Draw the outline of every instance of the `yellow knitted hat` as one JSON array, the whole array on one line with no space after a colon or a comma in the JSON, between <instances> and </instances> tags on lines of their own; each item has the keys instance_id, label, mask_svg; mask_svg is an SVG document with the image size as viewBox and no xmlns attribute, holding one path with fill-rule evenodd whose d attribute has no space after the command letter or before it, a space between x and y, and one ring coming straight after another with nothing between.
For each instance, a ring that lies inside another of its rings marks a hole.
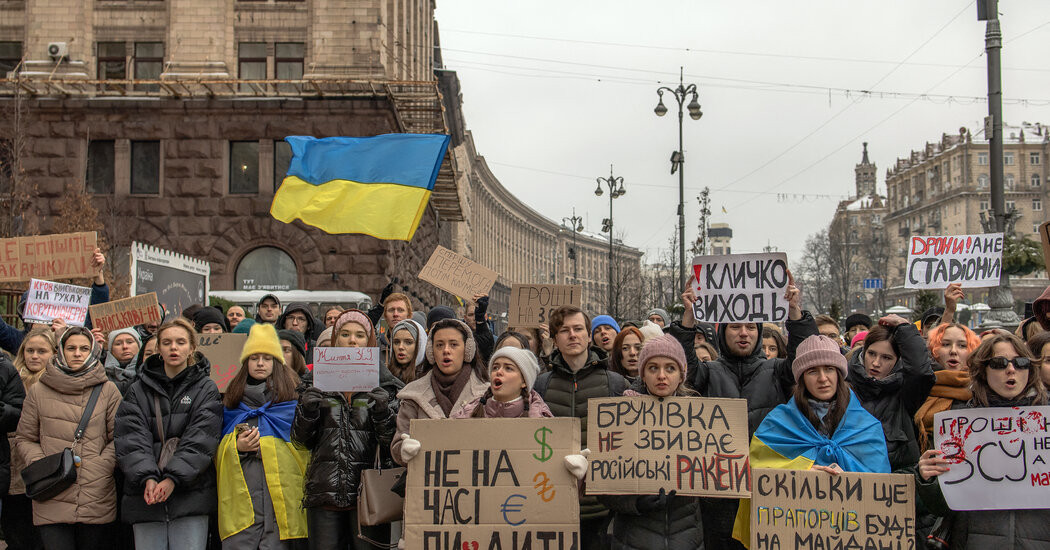
<instances>
[{"instance_id":1,"label":"yellow knitted hat","mask_svg":"<svg viewBox=\"0 0 1050 550\"><path fill-rule=\"evenodd\" d=\"M266 323L255 323L251 328L247 339L242 350L240 361L242 365L247 358L254 354L260 353L273 356L277 361L283 364L284 360L283 351L278 338L277 333L273 325Z\"/></svg>"}]
</instances>

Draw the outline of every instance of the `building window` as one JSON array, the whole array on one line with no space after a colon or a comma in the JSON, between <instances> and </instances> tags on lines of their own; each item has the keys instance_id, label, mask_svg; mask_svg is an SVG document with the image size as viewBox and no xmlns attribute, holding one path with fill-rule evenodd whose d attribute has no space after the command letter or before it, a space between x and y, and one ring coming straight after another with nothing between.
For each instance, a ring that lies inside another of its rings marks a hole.
<instances>
[{"instance_id":1,"label":"building window","mask_svg":"<svg viewBox=\"0 0 1050 550\"><path fill-rule=\"evenodd\" d=\"M135 194L159 194L160 168L160 141L131 141L131 172L130 193Z\"/></svg>"},{"instance_id":2,"label":"building window","mask_svg":"<svg viewBox=\"0 0 1050 550\"><path fill-rule=\"evenodd\" d=\"M1033 223L1032 230L1033 233L1038 233L1039 231L1040 224L1036 223Z\"/></svg>"},{"instance_id":3,"label":"building window","mask_svg":"<svg viewBox=\"0 0 1050 550\"><path fill-rule=\"evenodd\" d=\"M1032 173L1030 180L1032 188L1033 187L1040 187L1041 185L1041 178L1039 174L1038 173L1034 173L1033 175Z\"/></svg>"},{"instance_id":4,"label":"building window","mask_svg":"<svg viewBox=\"0 0 1050 550\"><path fill-rule=\"evenodd\" d=\"M112 194L114 190L115 168L115 156L114 152L115 142L111 140L98 140L89 142L88 149L86 182L87 192L94 194Z\"/></svg>"},{"instance_id":5,"label":"building window","mask_svg":"<svg viewBox=\"0 0 1050 550\"><path fill-rule=\"evenodd\" d=\"M238 78L244 80L262 80L266 79L267 73L267 43L255 43L245 42L238 45Z\"/></svg>"},{"instance_id":6,"label":"building window","mask_svg":"<svg viewBox=\"0 0 1050 550\"><path fill-rule=\"evenodd\" d=\"M1006 212L1010 212L1014 210L1015 210L1015 201L1006 201L1005 206L1005 208Z\"/></svg>"},{"instance_id":7,"label":"building window","mask_svg":"<svg viewBox=\"0 0 1050 550\"><path fill-rule=\"evenodd\" d=\"M277 43L275 47L275 75L277 80L298 80L302 78L304 71L304 43Z\"/></svg>"},{"instance_id":8,"label":"building window","mask_svg":"<svg viewBox=\"0 0 1050 550\"><path fill-rule=\"evenodd\" d=\"M989 178L987 174L982 174L978 176L978 188L983 189L987 187Z\"/></svg>"},{"instance_id":9,"label":"building window","mask_svg":"<svg viewBox=\"0 0 1050 550\"><path fill-rule=\"evenodd\" d=\"M22 53L22 42L6 42L0 42L0 78L5 78L8 73L15 70L21 61Z\"/></svg>"},{"instance_id":10,"label":"building window","mask_svg":"<svg viewBox=\"0 0 1050 550\"><path fill-rule=\"evenodd\" d=\"M1015 163L1015 156L1013 152L1007 152L1005 153L1004 154L1004 165L1014 165Z\"/></svg>"},{"instance_id":11,"label":"building window","mask_svg":"<svg viewBox=\"0 0 1050 550\"><path fill-rule=\"evenodd\" d=\"M988 152L979 152L977 155L977 165L988 165L989 161Z\"/></svg>"},{"instance_id":12,"label":"building window","mask_svg":"<svg viewBox=\"0 0 1050 550\"><path fill-rule=\"evenodd\" d=\"M127 78L127 73L126 44L123 42L99 42L97 45L97 77L101 80L123 80Z\"/></svg>"},{"instance_id":13,"label":"building window","mask_svg":"<svg viewBox=\"0 0 1050 550\"><path fill-rule=\"evenodd\" d=\"M13 169L14 153L12 150L12 142L8 139L0 139L0 194L10 194L13 188Z\"/></svg>"},{"instance_id":14,"label":"building window","mask_svg":"<svg viewBox=\"0 0 1050 550\"><path fill-rule=\"evenodd\" d=\"M159 80L163 68L164 44L160 42L135 42L134 61L134 78L137 80ZM143 91L159 91L159 85L155 84L141 84L136 86L136 90Z\"/></svg>"},{"instance_id":15,"label":"building window","mask_svg":"<svg viewBox=\"0 0 1050 550\"><path fill-rule=\"evenodd\" d=\"M294 260L283 250L275 247L260 247L251 251L240 260L236 270L235 290L256 290L279 291L298 289L297 270Z\"/></svg>"},{"instance_id":16,"label":"building window","mask_svg":"<svg viewBox=\"0 0 1050 550\"><path fill-rule=\"evenodd\" d=\"M1041 157L1039 152L1029 152L1029 163L1032 165L1039 165L1041 162Z\"/></svg>"},{"instance_id":17,"label":"building window","mask_svg":"<svg viewBox=\"0 0 1050 550\"><path fill-rule=\"evenodd\" d=\"M292 157L291 147L285 140L276 140L274 144L274 192L278 189L286 176Z\"/></svg>"},{"instance_id":18,"label":"building window","mask_svg":"<svg viewBox=\"0 0 1050 550\"><path fill-rule=\"evenodd\" d=\"M1015 178L1013 174L1005 174L1005 188L1009 190L1013 190L1015 183Z\"/></svg>"},{"instance_id":19,"label":"building window","mask_svg":"<svg viewBox=\"0 0 1050 550\"><path fill-rule=\"evenodd\" d=\"M979 211L985 211L989 210L989 202L985 200L983 200L979 202Z\"/></svg>"},{"instance_id":20,"label":"building window","mask_svg":"<svg viewBox=\"0 0 1050 550\"><path fill-rule=\"evenodd\" d=\"M1036 198L1032 200L1032 210L1035 211L1040 211L1042 210L1042 206L1041 199Z\"/></svg>"},{"instance_id":21,"label":"building window","mask_svg":"<svg viewBox=\"0 0 1050 550\"><path fill-rule=\"evenodd\" d=\"M229 193L234 194L245 194L258 193L259 169L258 141L230 141L230 164L229 168L230 178Z\"/></svg>"}]
</instances>

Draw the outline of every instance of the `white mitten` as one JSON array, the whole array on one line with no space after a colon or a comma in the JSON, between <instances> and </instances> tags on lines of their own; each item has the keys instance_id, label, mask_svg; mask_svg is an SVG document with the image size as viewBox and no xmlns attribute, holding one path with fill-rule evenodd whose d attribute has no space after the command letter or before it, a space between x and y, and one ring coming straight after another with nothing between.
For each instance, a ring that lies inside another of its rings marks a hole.
<instances>
[{"instance_id":1,"label":"white mitten","mask_svg":"<svg viewBox=\"0 0 1050 550\"><path fill-rule=\"evenodd\" d=\"M588 457L590 453L589 449L583 449L580 454L566 455L564 459L564 463L567 470L578 479L583 479L586 474L588 463L587 457Z\"/></svg>"},{"instance_id":2,"label":"white mitten","mask_svg":"<svg viewBox=\"0 0 1050 550\"><path fill-rule=\"evenodd\" d=\"M419 441L412 438L406 433L401 436L402 441L401 452L402 460L407 463L413 459L420 451L421 445Z\"/></svg>"}]
</instances>

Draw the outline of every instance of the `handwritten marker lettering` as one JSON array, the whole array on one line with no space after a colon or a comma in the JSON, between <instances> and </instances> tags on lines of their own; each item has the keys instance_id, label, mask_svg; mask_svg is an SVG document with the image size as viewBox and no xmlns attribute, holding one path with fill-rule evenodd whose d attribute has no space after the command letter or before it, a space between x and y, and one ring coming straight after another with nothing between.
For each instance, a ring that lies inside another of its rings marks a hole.
<instances>
[{"instance_id":1,"label":"handwritten marker lettering","mask_svg":"<svg viewBox=\"0 0 1050 550\"><path fill-rule=\"evenodd\" d=\"M546 473L541 471L532 478L535 483L534 488L540 489L537 493L544 502L549 502L554 499L556 492L555 488L551 485L550 480ZM536 482L538 478L540 481Z\"/></svg>"},{"instance_id":2,"label":"handwritten marker lettering","mask_svg":"<svg viewBox=\"0 0 1050 550\"><path fill-rule=\"evenodd\" d=\"M551 433L550 429L546 427L540 427L534 434L534 439L541 445L540 455L533 454L533 457L541 463L549 460L553 455L552 448L546 442L547 433Z\"/></svg>"},{"instance_id":3,"label":"handwritten marker lettering","mask_svg":"<svg viewBox=\"0 0 1050 550\"><path fill-rule=\"evenodd\" d=\"M524 501L528 498L524 495L517 494L513 494L509 496L501 507L504 521L509 525L514 526L518 526L525 523L526 519L523 517L519 521L515 522L508 519L507 514L510 513L523 514ZM511 499L521 499L522 502L511 503Z\"/></svg>"}]
</instances>

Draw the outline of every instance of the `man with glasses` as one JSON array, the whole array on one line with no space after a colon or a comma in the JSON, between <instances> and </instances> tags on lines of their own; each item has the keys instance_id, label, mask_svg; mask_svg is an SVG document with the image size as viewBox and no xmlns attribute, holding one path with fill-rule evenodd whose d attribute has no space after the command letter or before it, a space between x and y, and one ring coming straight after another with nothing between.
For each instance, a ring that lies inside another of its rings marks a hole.
<instances>
[{"instance_id":1,"label":"man with glasses","mask_svg":"<svg viewBox=\"0 0 1050 550\"><path fill-rule=\"evenodd\" d=\"M276 326L277 329L292 330L303 334L307 344L306 350L309 354L315 344L316 336L314 331L320 327L320 322L316 320L308 304L298 302L294 302L289 304L282 315L277 319Z\"/></svg>"}]
</instances>

